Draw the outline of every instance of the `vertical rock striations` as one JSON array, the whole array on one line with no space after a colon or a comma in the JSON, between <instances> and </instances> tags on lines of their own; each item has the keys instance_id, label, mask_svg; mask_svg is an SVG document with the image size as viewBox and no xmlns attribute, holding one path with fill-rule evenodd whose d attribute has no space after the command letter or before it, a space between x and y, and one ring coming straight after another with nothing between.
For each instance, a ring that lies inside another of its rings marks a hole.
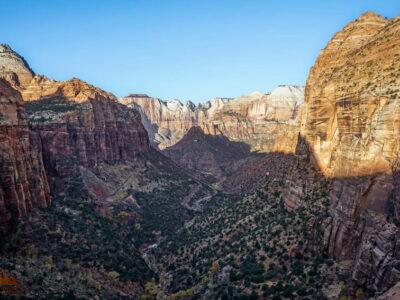
<instances>
[{"instance_id":1,"label":"vertical rock striations","mask_svg":"<svg viewBox=\"0 0 400 300\"><path fill-rule=\"evenodd\" d=\"M320 54L308 77L305 95L306 99L303 115L305 122L302 132L312 147L316 155L320 167L327 176L336 177L360 176L374 174L381 172L391 173L393 162L397 160L399 147L400 121L400 108L399 104L400 94L400 19L387 20L378 15L371 13L366 13L337 33Z\"/></svg>"},{"instance_id":2,"label":"vertical rock striations","mask_svg":"<svg viewBox=\"0 0 400 300\"><path fill-rule=\"evenodd\" d=\"M335 35L321 52L308 77L305 94L305 104L303 108L301 131L311 148L315 160L324 174L329 177L334 177L330 194L330 217L324 222L325 244L330 254L342 259L352 259L353 263L351 276L355 283L374 291L383 291L400 280L400 262L398 221L399 201L399 173L400 126L400 17L389 20L370 12L362 15Z\"/></svg>"},{"instance_id":3,"label":"vertical rock striations","mask_svg":"<svg viewBox=\"0 0 400 300\"><path fill-rule=\"evenodd\" d=\"M33 135L30 135L26 119L25 111L22 99L20 93L12 88L4 79L0 79L0 225L8 222L13 217L17 218L25 216L33 208L38 206L43 207L47 206L50 201L46 174L44 169L40 151L40 144L33 142L37 138Z\"/></svg>"},{"instance_id":4,"label":"vertical rock striations","mask_svg":"<svg viewBox=\"0 0 400 300\"><path fill-rule=\"evenodd\" d=\"M31 83L23 93L27 109L29 123L32 131L37 134L42 142L44 162L48 173L53 176L64 176L76 173L78 166L95 168L101 163L114 163L120 161L134 160L140 152L149 151L149 143L147 134L141 122L140 113L136 110L128 108L117 102L115 96L92 86L78 79L73 79L62 82L54 81L44 77L35 76Z\"/></svg>"}]
</instances>

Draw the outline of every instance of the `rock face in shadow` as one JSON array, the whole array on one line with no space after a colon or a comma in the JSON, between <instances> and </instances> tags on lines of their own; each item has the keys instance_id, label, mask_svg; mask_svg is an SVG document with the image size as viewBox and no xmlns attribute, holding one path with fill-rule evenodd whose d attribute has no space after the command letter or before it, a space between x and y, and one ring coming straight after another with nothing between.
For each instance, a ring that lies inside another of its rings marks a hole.
<instances>
[{"instance_id":1,"label":"rock face in shadow","mask_svg":"<svg viewBox=\"0 0 400 300\"><path fill-rule=\"evenodd\" d=\"M218 135L224 135L232 141L239 142L244 142L251 146L251 150L270 151L274 148L275 138L283 124L296 125L304 95L304 88L297 86L280 86L269 94L265 94L258 91L234 99L224 98L218 98L198 105L188 102L184 105L177 100L165 101L143 95L131 95L118 100L122 103L129 106L139 107L147 124L146 128L154 142L161 149L171 146L181 139L192 126L199 126L205 134Z\"/></svg>"},{"instance_id":2,"label":"rock face in shadow","mask_svg":"<svg viewBox=\"0 0 400 300\"><path fill-rule=\"evenodd\" d=\"M400 260L399 245L399 232L397 224L398 220L396 206L399 181L389 175L382 174L356 178L342 178L333 180L330 195L330 217L325 220L324 229L324 244L330 254L340 259L353 259L351 278L360 286L365 286L374 291L383 291L399 281Z\"/></svg>"},{"instance_id":3,"label":"rock face in shadow","mask_svg":"<svg viewBox=\"0 0 400 300\"><path fill-rule=\"evenodd\" d=\"M12 217L19 218L24 216L35 207L46 207L50 202L49 189L41 155L41 144L39 143L35 134L30 134L26 120L26 116L22 98L19 92L12 88L9 83L0 78L0 225L7 223Z\"/></svg>"},{"instance_id":4,"label":"rock face in shadow","mask_svg":"<svg viewBox=\"0 0 400 300\"><path fill-rule=\"evenodd\" d=\"M230 141L228 138L222 135L214 135L204 134L203 130L199 127L192 127L182 139L176 144L163 150L162 153L169 157L174 161L187 168L209 173L210 173L219 177L224 175L226 169L230 169L230 166L238 161L251 155L250 146L244 143Z\"/></svg>"}]
</instances>

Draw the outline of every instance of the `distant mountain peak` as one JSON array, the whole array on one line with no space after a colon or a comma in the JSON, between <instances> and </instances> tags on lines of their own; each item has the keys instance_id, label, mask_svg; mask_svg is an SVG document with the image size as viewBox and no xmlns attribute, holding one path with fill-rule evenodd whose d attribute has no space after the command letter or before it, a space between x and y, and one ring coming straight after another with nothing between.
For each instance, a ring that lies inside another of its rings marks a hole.
<instances>
[{"instance_id":1,"label":"distant mountain peak","mask_svg":"<svg viewBox=\"0 0 400 300\"><path fill-rule=\"evenodd\" d=\"M304 86L286 85L280 85L275 89L273 90L269 96L270 99L281 99L283 98L288 99L292 99L296 101L296 103L300 104L304 102L304 94L305 88Z\"/></svg>"}]
</instances>

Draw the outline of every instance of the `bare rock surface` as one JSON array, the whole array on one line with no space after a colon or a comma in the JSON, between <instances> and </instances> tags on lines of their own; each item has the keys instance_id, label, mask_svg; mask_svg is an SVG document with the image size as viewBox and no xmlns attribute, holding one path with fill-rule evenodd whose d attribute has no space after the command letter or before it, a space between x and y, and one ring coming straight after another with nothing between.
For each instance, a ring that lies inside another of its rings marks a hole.
<instances>
[{"instance_id":1,"label":"bare rock surface","mask_svg":"<svg viewBox=\"0 0 400 300\"><path fill-rule=\"evenodd\" d=\"M49 188L46 175L41 156L41 145L37 143L36 135L29 133L23 101L19 92L12 88L4 79L0 79L0 225L7 223L12 218L18 218L26 216L36 206L44 207L50 204Z\"/></svg>"},{"instance_id":2,"label":"bare rock surface","mask_svg":"<svg viewBox=\"0 0 400 300\"><path fill-rule=\"evenodd\" d=\"M265 94L259 91L233 99L227 98L218 98L198 105L188 102L184 105L177 100L165 101L145 95L132 95L119 99L121 103L132 106L139 107L147 124L146 128L154 142L161 149L173 145L182 138L191 127L198 126L207 134L218 135L224 135L232 141L239 142L244 142L250 145L252 150L263 151L269 151L273 148L276 136L282 123L292 125L297 124L297 120L304 97L304 88L297 86L279 86L271 94Z\"/></svg>"},{"instance_id":3,"label":"bare rock surface","mask_svg":"<svg viewBox=\"0 0 400 300\"><path fill-rule=\"evenodd\" d=\"M314 161L324 175L333 178L330 193L330 217L325 220L324 229L325 236L324 243L330 254L340 259L353 259L352 274L352 281L373 291L383 292L400 280L400 272L398 244L399 234L398 223L399 179L398 173L400 103L400 17L389 20L368 11L346 26L334 36L320 54L308 77L305 93L305 103L302 109L301 133L310 147Z\"/></svg>"}]
</instances>

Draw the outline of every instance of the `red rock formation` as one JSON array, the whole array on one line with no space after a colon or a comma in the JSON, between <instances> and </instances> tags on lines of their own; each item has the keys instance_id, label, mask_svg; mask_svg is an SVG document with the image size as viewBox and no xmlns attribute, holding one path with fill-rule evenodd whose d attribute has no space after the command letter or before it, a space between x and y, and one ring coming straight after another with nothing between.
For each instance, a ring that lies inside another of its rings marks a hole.
<instances>
[{"instance_id":1,"label":"red rock formation","mask_svg":"<svg viewBox=\"0 0 400 300\"><path fill-rule=\"evenodd\" d=\"M75 78L67 81L59 82L40 76L35 76L23 58L5 45L0 45L0 76L1 80L0 127L0 162L1 166L0 181L0 222L7 222L12 216L22 217L35 206L45 206L49 204L49 190L45 173L56 178L74 174L82 167L93 168L102 163L112 163L137 159L139 154L150 150L149 141L138 112L119 103L114 95L103 91ZM28 123L26 119L25 107L28 114Z\"/></svg>"},{"instance_id":2,"label":"red rock formation","mask_svg":"<svg viewBox=\"0 0 400 300\"><path fill-rule=\"evenodd\" d=\"M37 144L35 135L30 135L26 119L25 111L21 95L15 90L4 80L0 78L0 223L6 223L13 217L19 218L27 215L27 213L37 206L44 207L50 204L49 189L40 151L40 144Z\"/></svg>"},{"instance_id":3,"label":"red rock formation","mask_svg":"<svg viewBox=\"0 0 400 300\"><path fill-rule=\"evenodd\" d=\"M23 96L26 101L27 112L31 130L39 136L42 143L44 161L48 173L53 176L65 176L75 173L78 166L89 167L95 167L104 162L113 163L119 161L133 160L139 153L149 150L149 143L147 134L141 122L140 114L136 110L128 108L117 102L114 96L77 79L61 82L54 81L43 77L35 76L29 86L23 91Z\"/></svg>"}]
</instances>

